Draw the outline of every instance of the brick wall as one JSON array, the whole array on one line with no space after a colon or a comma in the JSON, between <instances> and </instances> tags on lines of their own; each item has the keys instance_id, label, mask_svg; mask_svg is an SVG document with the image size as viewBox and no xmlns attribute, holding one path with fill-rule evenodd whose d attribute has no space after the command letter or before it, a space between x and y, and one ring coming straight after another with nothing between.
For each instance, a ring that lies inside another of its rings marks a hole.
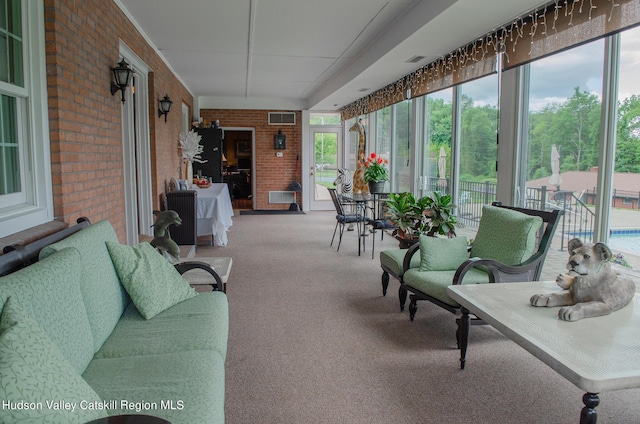
<instances>
[{"instance_id":1,"label":"brick wall","mask_svg":"<svg viewBox=\"0 0 640 424\"><path fill-rule=\"evenodd\" d=\"M119 93L114 96L110 94L111 68L117 64L119 56L119 43L121 39L154 71L149 76L149 109L152 177L154 208L159 209L159 200L171 176L177 176L181 162L177 139L181 129L181 102L192 108L193 97L171 72L112 0L44 0L45 12L47 78L50 126L54 212L57 219L71 224L80 216L87 216L93 221L109 219L122 242L125 238L125 214L123 164L121 104ZM167 93L174 102L167 123L157 116L158 102Z\"/></svg>"},{"instance_id":2,"label":"brick wall","mask_svg":"<svg viewBox=\"0 0 640 424\"><path fill-rule=\"evenodd\" d=\"M263 110L200 109L200 115L206 123L219 119L221 127L239 127L255 129L256 145L253 154L255 158L255 168L253 172L257 190L254 194L257 209L288 209L290 205L274 204L269 204L268 199L269 191L287 191L290 183L296 179L296 157L301 155L302 147L301 112L296 110L296 125L268 125L268 111ZM282 158L276 157L276 151L274 147L274 136L279 130L286 135L286 150L280 150L283 154ZM297 193L297 203L301 203L302 193ZM299 166L297 180L301 181L301 171Z\"/></svg>"}]
</instances>

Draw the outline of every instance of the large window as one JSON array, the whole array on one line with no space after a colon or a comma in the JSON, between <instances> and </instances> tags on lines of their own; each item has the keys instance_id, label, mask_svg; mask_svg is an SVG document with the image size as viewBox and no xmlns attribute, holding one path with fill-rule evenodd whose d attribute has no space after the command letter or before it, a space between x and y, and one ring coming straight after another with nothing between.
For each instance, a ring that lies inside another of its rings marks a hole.
<instances>
[{"instance_id":1,"label":"large window","mask_svg":"<svg viewBox=\"0 0 640 424\"><path fill-rule=\"evenodd\" d=\"M434 191L444 194L450 194L450 180L452 145L452 130L453 120L452 98L453 90L450 88L425 96L422 101L424 114L423 119L423 140L421 172L422 177L421 181L422 195L426 195Z\"/></svg>"},{"instance_id":2,"label":"large window","mask_svg":"<svg viewBox=\"0 0 640 424\"><path fill-rule=\"evenodd\" d=\"M0 97L0 132L1 136L0 149L0 195L7 199L6 202L11 203L15 203L17 198L24 200L22 193L20 157L20 153L18 141L18 133L17 129L18 125L17 103L16 98L8 95L2 94ZM9 200L10 194L14 198Z\"/></svg>"},{"instance_id":3,"label":"large window","mask_svg":"<svg viewBox=\"0 0 640 424\"><path fill-rule=\"evenodd\" d=\"M375 144L369 147L370 151L374 151L386 159L390 159L391 147L391 107L386 107L376 112L376 137Z\"/></svg>"},{"instance_id":4,"label":"large window","mask_svg":"<svg viewBox=\"0 0 640 424\"><path fill-rule=\"evenodd\" d=\"M640 189L640 82L637 77L638 71L638 58L640 54L640 26L622 33L620 37L620 53L617 121L616 132L616 143L614 173L612 182L611 205L609 220L609 245L617 256L616 260L636 268L640 267Z\"/></svg>"},{"instance_id":5,"label":"large window","mask_svg":"<svg viewBox=\"0 0 640 424\"><path fill-rule=\"evenodd\" d=\"M602 75L604 56L604 40L600 40L530 63L530 69L526 189L527 207L544 209L561 209L565 211L564 226L558 233L560 237L559 247L565 246L569 238L580 237L588 241L592 241L595 218L595 201L599 160L602 87Z\"/></svg>"},{"instance_id":6,"label":"large window","mask_svg":"<svg viewBox=\"0 0 640 424\"><path fill-rule=\"evenodd\" d=\"M3 196L4 203L10 204L23 201L21 168L18 121L20 117L18 111L18 102L22 103L24 96L23 55L21 5L18 0L0 2L0 79L2 83L0 94L0 196Z\"/></svg>"},{"instance_id":7,"label":"large window","mask_svg":"<svg viewBox=\"0 0 640 424\"><path fill-rule=\"evenodd\" d=\"M457 203L459 216L464 217L461 222L470 225L475 225L482 213L482 206L495 200L497 175L496 166L497 154L498 100L498 74L494 74L459 86L458 107L460 118L459 163L460 173L458 183L458 196Z\"/></svg>"},{"instance_id":8,"label":"large window","mask_svg":"<svg viewBox=\"0 0 640 424\"><path fill-rule=\"evenodd\" d=\"M53 215L52 206L48 124L44 48L43 3L25 0L0 0L0 238L52 219Z\"/></svg>"},{"instance_id":9,"label":"large window","mask_svg":"<svg viewBox=\"0 0 640 424\"><path fill-rule=\"evenodd\" d=\"M412 187L411 180L410 155L411 151L412 104L411 100L406 100L394 105L392 114L393 130L393 135L391 161L391 174L392 192L398 192L411 191Z\"/></svg>"}]
</instances>

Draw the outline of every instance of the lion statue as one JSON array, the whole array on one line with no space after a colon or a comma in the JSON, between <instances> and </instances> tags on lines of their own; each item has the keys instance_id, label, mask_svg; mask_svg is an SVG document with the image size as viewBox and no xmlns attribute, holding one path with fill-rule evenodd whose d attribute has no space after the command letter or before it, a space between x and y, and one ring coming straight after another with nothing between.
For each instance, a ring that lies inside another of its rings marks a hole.
<instances>
[{"instance_id":1,"label":"lion statue","mask_svg":"<svg viewBox=\"0 0 640 424\"><path fill-rule=\"evenodd\" d=\"M636 289L633 281L617 273L611 268L610 261L612 254L609 248L603 243L585 244L579 239L575 238L568 242L569 259L567 266L568 272L557 276L556 283L566 291L548 295L541 294L533 295L530 299L531 305L542 307L564 306L559 310L558 316L561 320L570 321L575 321L585 318L606 315L627 305L633 299Z\"/></svg>"}]
</instances>

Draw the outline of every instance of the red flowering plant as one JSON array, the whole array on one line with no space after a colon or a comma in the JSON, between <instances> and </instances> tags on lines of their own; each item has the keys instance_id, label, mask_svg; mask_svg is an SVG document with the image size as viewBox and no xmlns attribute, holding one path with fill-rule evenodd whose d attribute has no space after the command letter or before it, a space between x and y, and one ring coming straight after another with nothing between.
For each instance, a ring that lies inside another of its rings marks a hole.
<instances>
[{"instance_id":1,"label":"red flowering plant","mask_svg":"<svg viewBox=\"0 0 640 424\"><path fill-rule=\"evenodd\" d=\"M365 169L364 174L364 180L367 182L376 182L387 181L389 177L388 171L386 165L388 165L388 160L383 158L379 156L373 151L365 161L364 164Z\"/></svg>"}]
</instances>

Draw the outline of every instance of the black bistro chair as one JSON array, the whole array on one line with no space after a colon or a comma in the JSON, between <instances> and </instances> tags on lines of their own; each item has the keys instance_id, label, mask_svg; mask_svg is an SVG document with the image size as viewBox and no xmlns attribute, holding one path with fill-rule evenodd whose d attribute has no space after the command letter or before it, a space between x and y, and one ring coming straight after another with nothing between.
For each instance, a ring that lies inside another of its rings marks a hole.
<instances>
[{"instance_id":1,"label":"black bistro chair","mask_svg":"<svg viewBox=\"0 0 640 424\"><path fill-rule=\"evenodd\" d=\"M381 233L381 241L384 237L385 230L394 230L399 227L391 222L387 203L390 197L390 193L373 193L373 219L368 221L368 224L371 225L371 229L373 234L372 241L372 259L374 259L375 249L375 233L380 230Z\"/></svg>"},{"instance_id":2,"label":"black bistro chair","mask_svg":"<svg viewBox=\"0 0 640 424\"><path fill-rule=\"evenodd\" d=\"M336 209L336 224L331 242L331 247L333 244L337 229L340 228L339 239L337 250L338 252L341 244L341 243L345 225L356 223L358 224L366 222L367 220L364 214L354 213L346 213L342 203L339 198L335 188L328 188L332 200Z\"/></svg>"}]
</instances>

